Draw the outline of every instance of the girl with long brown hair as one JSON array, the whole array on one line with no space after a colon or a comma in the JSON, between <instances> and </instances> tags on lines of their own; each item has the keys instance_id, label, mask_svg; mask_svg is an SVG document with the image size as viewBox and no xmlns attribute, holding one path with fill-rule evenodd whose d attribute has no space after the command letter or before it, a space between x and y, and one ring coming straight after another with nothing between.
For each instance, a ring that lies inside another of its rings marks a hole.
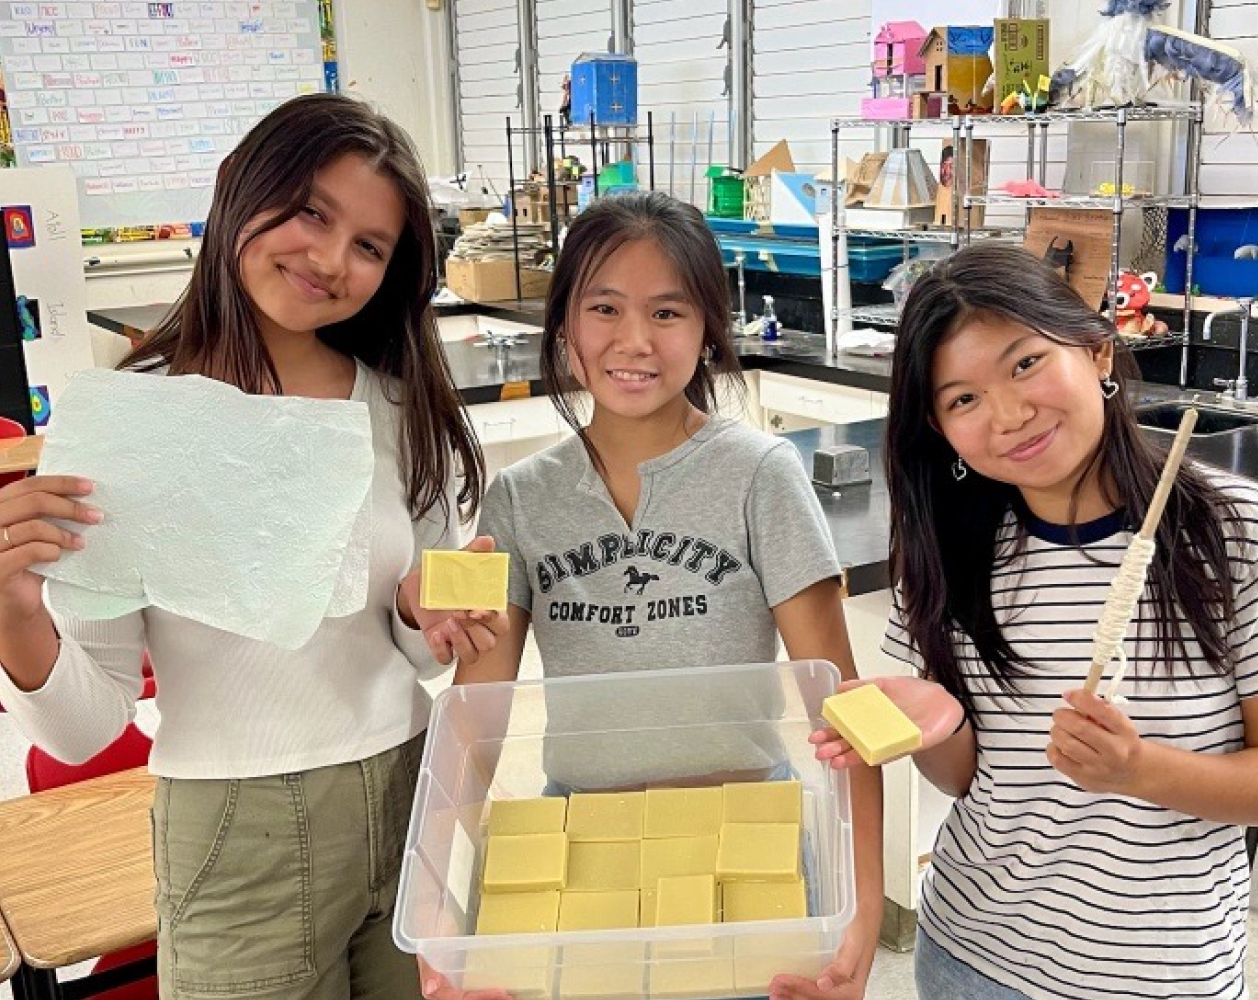
<instances>
[{"instance_id":1,"label":"girl with long brown hair","mask_svg":"<svg viewBox=\"0 0 1258 1000\"><path fill-rule=\"evenodd\" d=\"M371 540L366 605L359 613L324 620L308 643L295 651L229 633L151 607L113 620L88 622L46 611L32 566L93 542L90 526L109 514L91 505L91 484L70 476L33 477L0 492L0 700L34 741L66 761L86 759L108 744L132 718L146 648L156 676L161 717L149 765L158 777L153 814L161 997L265 996L274 1000L418 997L414 961L394 948L389 924L430 701L419 682L456 656L470 662L492 646L506 619L489 613L455 617L418 607L419 550L458 545L461 515L470 516L482 488L482 462L442 352L429 304L436 284L436 254L425 179L413 147L401 129L356 99L312 94L278 107L245 136L222 170L191 282L171 314L120 366L152 378L193 374L228 382L246 392L366 403L372 423ZM87 525L80 535L63 530L53 518Z\"/></svg>"}]
</instances>

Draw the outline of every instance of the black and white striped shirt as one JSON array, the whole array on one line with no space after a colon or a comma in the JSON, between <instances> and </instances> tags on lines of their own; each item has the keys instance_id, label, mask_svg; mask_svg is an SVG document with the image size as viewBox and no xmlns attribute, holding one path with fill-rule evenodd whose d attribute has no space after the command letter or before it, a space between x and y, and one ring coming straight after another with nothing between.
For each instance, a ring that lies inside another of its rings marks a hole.
<instances>
[{"instance_id":1,"label":"black and white striped shirt","mask_svg":"<svg viewBox=\"0 0 1258 1000\"><path fill-rule=\"evenodd\" d=\"M1012 695L999 691L964 636L956 635L958 655L976 704L977 772L968 793L954 804L938 837L924 889L919 922L933 941L986 976L1037 1000L1111 1000L1205 997L1235 1000L1247 997L1243 978L1250 877L1240 828L1199 819L1135 799L1084 792L1050 766L1045 754L1052 715L1067 690L1081 687L1089 670L1093 633L1113 577L1132 536L1120 513L1078 528L1076 546L1066 529L1025 518L1026 551L1012 563L997 562L992 583L996 613L1013 648L1031 664ZM1240 700L1258 696L1258 487L1228 479L1218 483L1236 502L1240 520L1226 522L1237 611L1227 630L1238 666L1222 677L1208 667L1191 637L1187 646L1193 662L1156 663L1147 589L1125 642L1128 664L1123 707L1143 737L1200 753L1230 753L1246 745ZM897 602L884 643L885 652L920 669L921 663L901 623ZM1001 530L1002 549L1022 530L1011 511Z\"/></svg>"}]
</instances>

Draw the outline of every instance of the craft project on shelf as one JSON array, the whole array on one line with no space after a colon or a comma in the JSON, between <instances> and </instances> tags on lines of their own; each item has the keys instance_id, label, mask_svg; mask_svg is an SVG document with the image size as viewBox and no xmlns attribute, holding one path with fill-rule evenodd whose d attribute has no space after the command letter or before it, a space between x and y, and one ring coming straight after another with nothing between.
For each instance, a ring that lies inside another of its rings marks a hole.
<instances>
[{"instance_id":1,"label":"craft project on shelf","mask_svg":"<svg viewBox=\"0 0 1258 1000\"><path fill-rule=\"evenodd\" d=\"M880 228L906 228L920 224L929 224L934 215L937 183L927 164L921 151L915 148L899 148L890 151L880 172L864 202L864 210L893 210L899 218L883 218L880 224ZM848 220L853 225L862 225L860 210L848 210Z\"/></svg>"},{"instance_id":2,"label":"craft project on shelf","mask_svg":"<svg viewBox=\"0 0 1258 1000\"><path fill-rule=\"evenodd\" d=\"M1154 87L1167 80L1197 79L1201 81L1211 98L1235 116L1240 125L1250 125L1253 117L1253 79L1243 55L1236 49L1209 38L1166 26L1149 26L1145 37L1144 54L1149 63L1164 70L1160 76L1152 69L1149 76Z\"/></svg>"},{"instance_id":3,"label":"craft project on shelf","mask_svg":"<svg viewBox=\"0 0 1258 1000\"><path fill-rule=\"evenodd\" d=\"M994 69L989 54L994 36L992 26L946 26L933 28L924 41L921 50L926 81L924 91L947 96L942 113L966 113L990 111L993 105L992 93L984 88Z\"/></svg>"},{"instance_id":4,"label":"craft project on shelf","mask_svg":"<svg viewBox=\"0 0 1258 1000\"><path fill-rule=\"evenodd\" d=\"M1108 0L1108 4L1100 13L1102 21L1077 54L1051 75L1050 103L1054 105L1075 105L1085 108L1141 104L1152 85L1145 50L1146 36L1153 14L1169 6L1167 0Z\"/></svg>"},{"instance_id":5,"label":"craft project on shelf","mask_svg":"<svg viewBox=\"0 0 1258 1000\"><path fill-rule=\"evenodd\" d=\"M895 21L884 24L874 39L873 48L871 88L872 96L861 100L861 117L872 120L897 119L911 117L915 93L920 90L924 65L920 49L927 35L925 29L915 21Z\"/></svg>"}]
</instances>

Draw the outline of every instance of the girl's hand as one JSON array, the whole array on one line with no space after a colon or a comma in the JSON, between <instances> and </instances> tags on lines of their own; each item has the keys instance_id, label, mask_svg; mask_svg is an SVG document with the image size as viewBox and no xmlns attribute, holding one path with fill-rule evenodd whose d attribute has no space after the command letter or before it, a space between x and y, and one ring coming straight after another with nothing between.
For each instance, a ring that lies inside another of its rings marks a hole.
<instances>
[{"instance_id":1,"label":"girl's hand","mask_svg":"<svg viewBox=\"0 0 1258 1000\"><path fill-rule=\"evenodd\" d=\"M422 957L417 956L420 976L421 993L428 1000L512 1000L511 995L504 990L494 989L460 990L451 985L446 978L426 963Z\"/></svg>"},{"instance_id":2,"label":"girl's hand","mask_svg":"<svg viewBox=\"0 0 1258 1000\"><path fill-rule=\"evenodd\" d=\"M789 974L780 974L774 977L769 986L769 1000L863 1000L877 945L877 928L865 929L859 919L848 924L843 943L817 980Z\"/></svg>"},{"instance_id":3,"label":"girl's hand","mask_svg":"<svg viewBox=\"0 0 1258 1000\"><path fill-rule=\"evenodd\" d=\"M58 561L63 552L81 550L85 544L82 536L51 523L53 518L88 525L100 523L102 512L78 499L92 493L93 483L75 476L30 476L0 489L0 626L26 621L42 612L42 577L29 570L34 564Z\"/></svg>"},{"instance_id":4,"label":"girl's hand","mask_svg":"<svg viewBox=\"0 0 1258 1000\"><path fill-rule=\"evenodd\" d=\"M401 581L398 594L398 611L406 622L423 630L428 647L440 664L449 665L456 657L464 664L475 664L482 654L492 650L509 627L506 613L480 609L462 611L430 610L419 605L420 573L418 569ZM463 550L475 552L493 552L495 544L491 536L476 536Z\"/></svg>"},{"instance_id":5,"label":"girl's hand","mask_svg":"<svg viewBox=\"0 0 1258 1000\"><path fill-rule=\"evenodd\" d=\"M941 744L955 733L963 718L962 705L939 684L915 677L888 676L840 683L836 693L869 683L877 685L922 732L921 751ZM831 726L811 733L808 741L817 746L816 759L829 762L834 769L850 768L864 763L848 741L844 740Z\"/></svg>"},{"instance_id":6,"label":"girl's hand","mask_svg":"<svg viewBox=\"0 0 1258 1000\"><path fill-rule=\"evenodd\" d=\"M1107 793L1138 796L1137 789L1146 745L1129 718L1113 704L1080 689L1066 692L1064 698L1069 707L1054 711L1047 756L1052 766L1086 791L1101 794Z\"/></svg>"}]
</instances>

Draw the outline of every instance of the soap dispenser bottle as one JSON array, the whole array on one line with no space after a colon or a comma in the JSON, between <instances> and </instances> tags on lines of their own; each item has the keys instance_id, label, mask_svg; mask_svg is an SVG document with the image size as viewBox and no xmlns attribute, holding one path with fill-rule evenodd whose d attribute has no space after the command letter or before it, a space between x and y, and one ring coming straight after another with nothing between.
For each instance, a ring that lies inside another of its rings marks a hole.
<instances>
[{"instance_id":1,"label":"soap dispenser bottle","mask_svg":"<svg viewBox=\"0 0 1258 1000\"><path fill-rule=\"evenodd\" d=\"M772 296L766 295L763 298L763 314L762 318L763 324L761 336L764 342L774 342L780 340L780 325L774 310L774 301Z\"/></svg>"}]
</instances>

